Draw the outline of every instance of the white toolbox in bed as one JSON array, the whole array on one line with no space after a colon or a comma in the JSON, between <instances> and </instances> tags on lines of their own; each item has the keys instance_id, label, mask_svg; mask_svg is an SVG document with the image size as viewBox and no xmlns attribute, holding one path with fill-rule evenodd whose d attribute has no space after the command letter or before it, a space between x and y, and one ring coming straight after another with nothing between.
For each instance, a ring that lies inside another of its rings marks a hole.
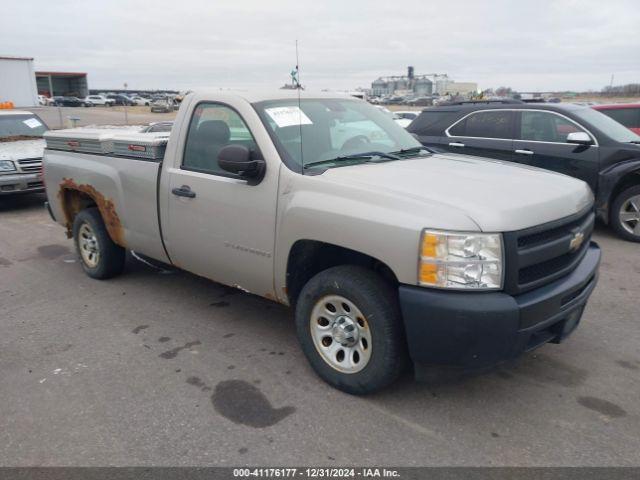
<instances>
[{"instance_id":1,"label":"white toolbox in bed","mask_svg":"<svg viewBox=\"0 0 640 480\"><path fill-rule=\"evenodd\" d=\"M110 154L113 150L113 136L127 131L131 131L132 126L126 129L120 128L82 128L58 130L53 130L45 132L44 136L47 148L51 149L96 154Z\"/></svg>"},{"instance_id":2,"label":"white toolbox in bed","mask_svg":"<svg viewBox=\"0 0 640 480\"><path fill-rule=\"evenodd\" d=\"M148 133L121 133L113 136L113 155L132 157L151 160L162 160L164 156L167 143L169 139L169 132L152 132Z\"/></svg>"}]
</instances>

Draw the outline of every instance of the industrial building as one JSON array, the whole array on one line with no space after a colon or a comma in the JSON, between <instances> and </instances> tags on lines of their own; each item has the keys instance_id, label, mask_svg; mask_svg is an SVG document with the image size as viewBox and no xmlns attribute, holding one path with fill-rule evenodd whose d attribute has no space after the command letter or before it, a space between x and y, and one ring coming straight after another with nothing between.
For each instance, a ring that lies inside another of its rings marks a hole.
<instances>
[{"instance_id":1,"label":"industrial building","mask_svg":"<svg viewBox=\"0 0 640 480\"><path fill-rule=\"evenodd\" d=\"M56 96L73 96L83 98L89 95L89 91L87 77L87 73L73 72L50 72L36 71L35 75L37 83L37 90L39 94L49 97Z\"/></svg>"},{"instance_id":2,"label":"industrial building","mask_svg":"<svg viewBox=\"0 0 640 480\"><path fill-rule=\"evenodd\" d=\"M372 82L371 92L373 96L380 96L398 94L405 94L412 93L417 96L430 95L433 93L433 82L429 79L427 75L415 76L413 66L408 66L407 76L397 76L381 77Z\"/></svg>"},{"instance_id":3,"label":"industrial building","mask_svg":"<svg viewBox=\"0 0 640 480\"><path fill-rule=\"evenodd\" d=\"M372 82L371 87L371 95L376 96L407 95L418 96L424 96L436 93L440 95L451 94L455 94L464 95L473 93L477 91L477 84L472 82L455 82L449 79L447 74L432 73L420 75L415 75L413 67L409 65L406 76L395 76L381 77Z\"/></svg>"},{"instance_id":4,"label":"industrial building","mask_svg":"<svg viewBox=\"0 0 640 480\"><path fill-rule=\"evenodd\" d=\"M0 102L11 102L17 107L29 107L38 105L38 96L34 71L33 58L26 57L0 56Z\"/></svg>"}]
</instances>

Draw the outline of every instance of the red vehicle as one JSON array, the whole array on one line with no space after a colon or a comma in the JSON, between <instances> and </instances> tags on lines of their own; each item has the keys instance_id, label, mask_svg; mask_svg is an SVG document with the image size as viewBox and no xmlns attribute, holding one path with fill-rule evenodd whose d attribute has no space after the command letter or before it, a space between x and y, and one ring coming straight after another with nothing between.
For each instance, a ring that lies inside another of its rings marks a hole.
<instances>
[{"instance_id":1,"label":"red vehicle","mask_svg":"<svg viewBox=\"0 0 640 480\"><path fill-rule=\"evenodd\" d=\"M620 104L598 105L591 107L601 112L615 120L631 130L635 133L640 135L640 103L630 104Z\"/></svg>"}]
</instances>

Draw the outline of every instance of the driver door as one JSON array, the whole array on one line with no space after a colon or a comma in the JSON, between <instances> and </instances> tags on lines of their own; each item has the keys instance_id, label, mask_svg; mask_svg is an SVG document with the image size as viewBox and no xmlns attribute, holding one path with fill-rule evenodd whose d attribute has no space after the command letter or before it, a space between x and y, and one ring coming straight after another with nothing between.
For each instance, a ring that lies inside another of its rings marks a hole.
<instances>
[{"instance_id":1,"label":"driver door","mask_svg":"<svg viewBox=\"0 0 640 480\"><path fill-rule=\"evenodd\" d=\"M195 106L189 124L181 164L168 169L169 178L168 199L168 221L165 227L166 247L174 264L195 274L263 296L273 294L273 262L278 170L268 165L264 178L256 185L237 175L222 170L218 164L218 152L225 146L239 143L256 152L260 151L245 121L235 109L228 105L218 103L202 102Z\"/></svg>"}]
</instances>

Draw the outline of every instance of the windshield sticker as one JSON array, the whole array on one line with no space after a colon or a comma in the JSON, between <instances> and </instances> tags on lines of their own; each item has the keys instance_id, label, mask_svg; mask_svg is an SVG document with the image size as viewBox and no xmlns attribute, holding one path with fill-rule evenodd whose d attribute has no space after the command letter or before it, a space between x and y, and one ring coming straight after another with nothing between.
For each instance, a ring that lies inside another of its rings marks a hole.
<instances>
[{"instance_id":1,"label":"windshield sticker","mask_svg":"<svg viewBox=\"0 0 640 480\"><path fill-rule=\"evenodd\" d=\"M29 118L31 119L24 120L23 123L32 129L42 126L42 123L38 121L38 120L34 118Z\"/></svg>"},{"instance_id":2,"label":"windshield sticker","mask_svg":"<svg viewBox=\"0 0 640 480\"><path fill-rule=\"evenodd\" d=\"M286 107L276 107L264 109L275 122L277 126L281 128L284 127L298 125L310 125L313 123L298 106L290 106Z\"/></svg>"}]
</instances>

